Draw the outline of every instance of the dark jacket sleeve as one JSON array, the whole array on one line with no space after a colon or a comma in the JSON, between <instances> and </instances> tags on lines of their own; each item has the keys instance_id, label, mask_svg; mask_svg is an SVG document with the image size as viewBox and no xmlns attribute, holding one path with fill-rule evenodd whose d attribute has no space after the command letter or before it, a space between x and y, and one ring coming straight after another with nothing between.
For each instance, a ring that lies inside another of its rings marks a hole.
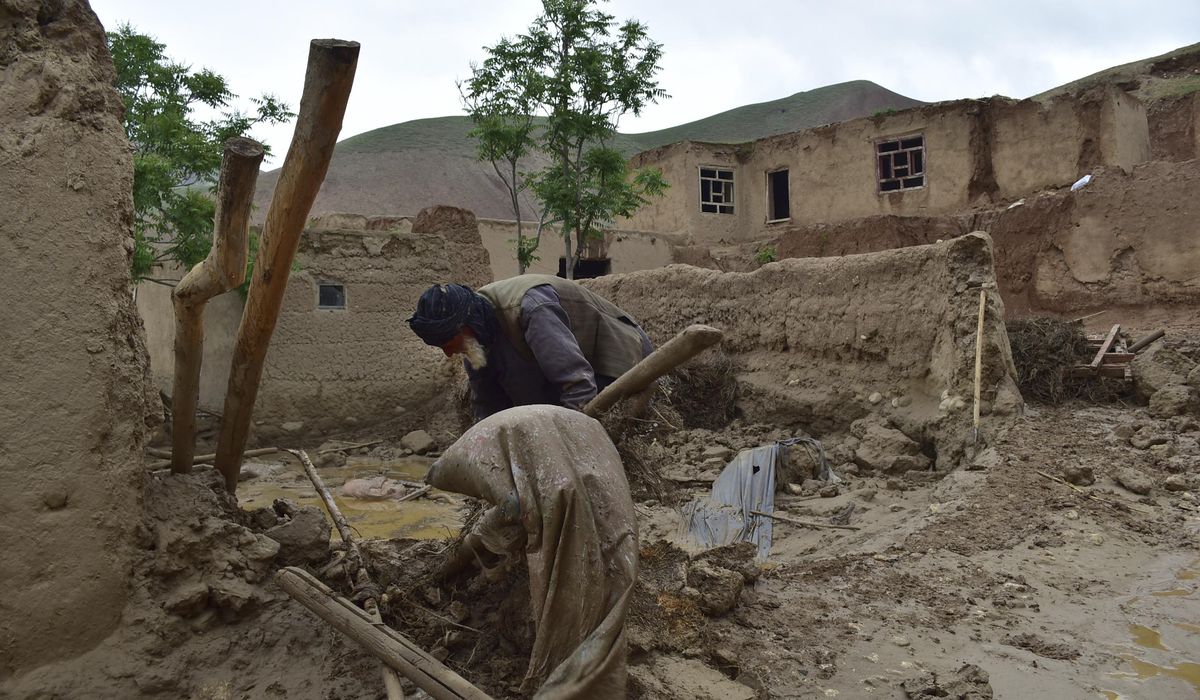
<instances>
[{"instance_id":1,"label":"dark jacket sleeve","mask_svg":"<svg viewBox=\"0 0 1200 700\"><path fill-rule=\"evenodd\" d=\"M560 405L580 411L597 393L597 385L592 366L588 362L571 331L569 319L552 286L542 285L528 291L522 300L521 323L526 341L547 381L560 389Z\"/></svg>"}]
</instances>

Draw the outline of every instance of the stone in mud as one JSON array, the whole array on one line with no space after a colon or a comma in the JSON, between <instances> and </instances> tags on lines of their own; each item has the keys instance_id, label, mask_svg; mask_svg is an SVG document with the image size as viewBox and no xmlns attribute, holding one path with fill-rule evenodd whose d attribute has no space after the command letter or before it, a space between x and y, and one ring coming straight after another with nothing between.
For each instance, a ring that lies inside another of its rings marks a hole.
<instances>
[{"instance_id":1,"label":"stone in mud","mask_svg":"<svg viewBox=\"0 0 1200 700\"><path fill-rule=\"evenodd\" d=\"M173 613L186 619L194 617L202 612L208 606L209 588L208 583L192 580L178 586L169 593L164 600L164 608Z\"/></svg>"},{"instance_id":2,"label":"stone in mud","mask_svg":"<svg viewBox=\"0 0 1200 700\"><path fill-rule=\"evenodd\" d=\"M1167 477L1163 482L1162 486L1166 491L1177 492L1186 491L1188 488L1187 480L1182 474L1174 474Z\"/></svg>"},{"instance_id":3,"label":"stone in mud","mask_svg":"<svg viewBox=\"0 0 1200 700\"><path fill-rule=\"evenodd\" d=\"M1166 386L1184 384L1196 366L1196 364L1176 350L1164 346L1160 341L1136 354L1132 362L1132 368L1135 393L1140 401L1149 401L1153 395Z\"/></svg>"},{"instance_id":4,"label":"stone in mud","mask_svg":"<svg viewBox=\"0 0 1200 700\"><path fill-rule=\"evenodd\" d=\"M279 544L278 560L281 565L309 564L318 564L324 562L328 556L331 528L320 509L310 506L297 506L292 511L289 520L267 530L264 534Z\"/></svg>"},{"instance_id":5,"label":"stone in mud","mask_svg":"<svg viewBox=\"0 0 1200 700\"><path fill-rule=\"evenodd\" d=\"M687 580L688 586L698 590L697 604L703 612L711 616L720 616L730 611L737 603L744 585L744 578L740 573L716 566L706 561L693 561L688 567Z\"/></svg>"},{"instance_id":6,"label":"stone in mud","mask_svg":"<svg viewBox=\"0 0 1200 700\"><path fill-rule=\"evenodd\" d=\"M1095 478L1092 468L1088 466L1076 465L1065 468L1063 472L1063 478L1070 483L1079 486L1089 486L1095 483Z\"/></svg>"},{"instance_id":7,"label":"stone in mud","mask_svg":"<svg viewBox=\"0 0 1200 700\"><path fill-rule=\"evenodd\" d=\"M702 451L700 456L702 460L706 460L714 459L726 462L732 457L734 453L732 449L721 445L714 445L706 448Z\"/></svg>"},{"instance_id":8,"label":"stone in mud","mask_svg":"<svg viewBox=\"0 0 1200 700\"><path fill-rule=\"evenodd\" d=\"M401 439L400 443L403 448L410 450L413 454L423 455L433 450L435 446L434 440L425 430L415 430L404 435Z\"/></svg>"},{"instance_id":9,"label":"stone in mud","mask_svg":"<svg viewBox=\"0 0 1200 700\"><path fill-rule=\"evenodd\" d=\"M1152 486L1152 482L1148 476L1141 472L1131 468L1122 468L1117 471L1116 476L1116 481L1123 487L1134 494L1143 495L1150 493Z\"/></svg>"},{"instance_id":10,"label":"stone in mud","mask_svg":"<svg viewBox=\"0 0 1200 700\"><path fill-rule=\"evenodd\" d=\"M321 468L337 468L343 466L347 463L347 456L342 452L336 451L323 454L319 456L315 466Z\"/></svg>"},{"instance_id":11,"label":"stone in mud","mask_svg":"<svg viewBox=\"0 0 1200 700\"><path fill-rule=\"evenodd\" d=\"M927 700L952 698L956 700L988 700L994 697L988 673L975 664L966 664L951 675L928 671L917 677L903 681L901 686L903 697L909 700Z\"/></svg>"},{"instance_id":12,"label":"stone in mud","mask_svg":"<svg viewBox=\"0 0 1200 700\"><path fill-rule=\"evenodd\" d=\"M340 494L346 497L368 500L384 500L402 497L407 490L403 483L385 476L353 479L346 482L339 488Z\"/></svg>"},{"instance_id":13,"label":"stone in mud","mask_svg":"<svg viewBox=\"0 0 1200 700\"><path fill-rule=\"evenodd\" d=\"M1165 444L1170 442L1170 436L1153 433L1151 428L1143 428L1130 439L1130 444L1137 449L1147 449L1155 445Z\"/></svg>"},{"instance_id":14,"label":"stone in mud","mask_svg":"<svg viewBox=\"0 0 1200 700\"><path fill-rule=\"evenodd\" d=\"M858 420L851 427L852 433L861 440L855 452L854 461L861 467L872 469L885 473L902 473L906 471L929 469L930 459L921 453L920 446L899 430L863 420Z\"/></svg>"},{"instance_id":15,"label":"stone in mud","mask_svg":"<svg viewBox=\"0 0 1200 700\"><path fill-rule=\"evenodd\" d=\"M1182 384L1172 384L1164 387L1155 392L1150 398L1148 411L1152 416L1165 419L1185 414L1190 410L1192 403L1192 388Z\"/></svg>"}]
</instances>

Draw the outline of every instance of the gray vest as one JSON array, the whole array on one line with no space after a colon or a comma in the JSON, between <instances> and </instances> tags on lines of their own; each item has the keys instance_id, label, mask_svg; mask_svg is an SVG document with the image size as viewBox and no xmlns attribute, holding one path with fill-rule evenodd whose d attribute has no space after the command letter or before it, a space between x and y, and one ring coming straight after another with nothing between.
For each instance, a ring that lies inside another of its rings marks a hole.
<instances>
[{"instance_id":1,"label":"gray vest","mask_svg":"<svg viewBox=\"0 0 1200 700\"><path fill-rule=\"evenodd\" d=\"M643 358L642 336L634 318L609 301L572 281L550 275L526 274L498 281L480 288L476 291L490 301L495 309L496 316L505 335L523 356L532 361L534 357L525 340L520 322L521 302L526 293L535 286L548 285L553 287L570 321L571 330L583 353L596 374L615 378L625 373Z\"/></svg>"}]
</instances>

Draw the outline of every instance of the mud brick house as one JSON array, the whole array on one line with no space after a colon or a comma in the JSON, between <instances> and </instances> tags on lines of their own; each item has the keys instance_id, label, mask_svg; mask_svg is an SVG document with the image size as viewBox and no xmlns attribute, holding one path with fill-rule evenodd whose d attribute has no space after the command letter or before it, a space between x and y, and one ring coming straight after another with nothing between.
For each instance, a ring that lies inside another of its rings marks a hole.
<instances>
[{"instance_id":1,"label":"mud brick house","mask_svg":"<svg viewBox=\"0 0 1200 700\"><path fill-rule=\"evenodd\" d=\"M769 238L788 226L829 223L881 215L932 216L953 214L975 206L1015 200L1032 193L1069 184L1098 166L1116 166L1128 170L1152 156L1146 110L1136 98L1110 85L1077 97L1041 102L1000 97L945 102L832 124L735 145L684 141L641 153L633 158L633 167L660 167L672 188L621 224L622 228L662 234L688 233L695 244L734 243Z\"/></svg>"}]
</instances>

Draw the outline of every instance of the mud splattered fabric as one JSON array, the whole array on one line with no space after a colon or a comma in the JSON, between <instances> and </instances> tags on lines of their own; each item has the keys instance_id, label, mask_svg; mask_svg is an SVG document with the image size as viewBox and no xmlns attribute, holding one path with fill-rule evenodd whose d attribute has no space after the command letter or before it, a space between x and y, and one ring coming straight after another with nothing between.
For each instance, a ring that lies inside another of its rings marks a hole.
<instances>
[{"instance_id":1,"label":"mud splattered fabric","mask_svg":"<svg viewBox=\"0 0 1200 700\"><path fill-rule=\"evenodd\" d=\"M469 429L432 467L426 480L436 487L481 498L493 504L504 516L498 520L519 525L524 536L536 637L525 682L527 690L542 685L534 697L548 699L625 697L626 677L625 618L637 573L638 551L635 513L626 477L616 450L600 423L580 413L555 405L521 406L496 413ZM499 544L511 538L497 535L492 541Z\"/></svg>"}]
</instances>

